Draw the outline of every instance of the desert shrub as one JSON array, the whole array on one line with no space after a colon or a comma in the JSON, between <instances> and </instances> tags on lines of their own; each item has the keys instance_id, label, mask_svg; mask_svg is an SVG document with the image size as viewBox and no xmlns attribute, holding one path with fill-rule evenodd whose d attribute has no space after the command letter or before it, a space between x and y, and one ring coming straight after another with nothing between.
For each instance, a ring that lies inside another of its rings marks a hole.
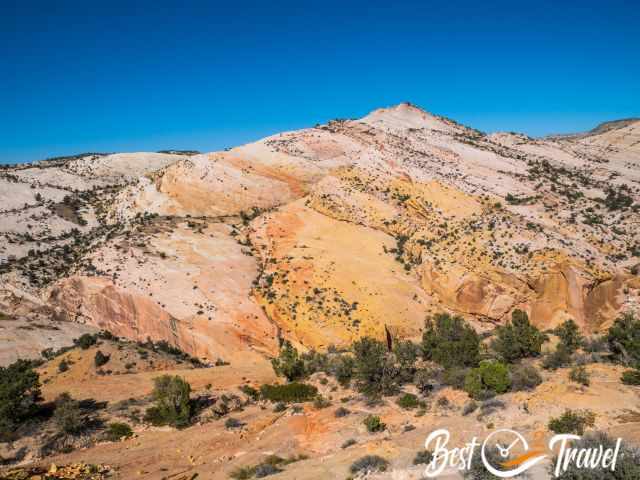
<instances>
[{"instance_id":1,"label":"desert shrub","mask_svg":"<svg viewBox=\"0 0 640 480\"><path fill-rule=\"evenodd\" d=\"M407 410L416 408L420 405L420 401L416 395L409 393L405 393L397 399L396 403L402 408Z\"/></svg>"},{"instance_id":2,"label":"desert shrub","mask_svg":"<svg viewBox=\"0 0 640 480\"><path fill-rule=\"evenodd\" d=\"M380 395L391 395L397 392L398 388L398 369L394 364L393 360L387 353L386 345L379 341L368 337L365 337L355 342L352 347L355 355L355 368L356 386L359 391L369 397L376 397Z\"/></svg>"},{"instance_id":3,"label":"desert shrub","mask_svg":"<svg viewBox=\"0 0 640 480\"><path fill-rule=\"evenodd\" d=\"M69 394L65 392L58 396L55 402L54 420L61 433L74 434L81 432L85 423L84 420L82 411L78 402L72 398Z\"/></svg>"},{"instance_id":4,"label":"desert shrub","mask_svg":"<svg viewBox=\"0 0 640 480\"><path fill-rule=\"evenodd\" d=\"M432 368L421 368L415 372L413 381L415 385L422 395L427 395L434 389L434 385L440 380L442 376L442 372L440 369Z\"/></svg>"},{"instance_id":5,"label":"desert shrub","mask_svg":"<svg viewBox=\"0 0 640 480\"><path fill-rule=\"evenodd\" d=\"M427 321L421 344L424 360L431 360L446 368L457 367L474 367L478 364L480 351L480 339L475 330L471 327L459 316L453 317L446 313L436 314L432 319Z\"/></svg>"},{"instance_id":6,"label":"desert shrub","mask_svg":"<svg viewBox=\"0 0 640 480\"><path fill-rule=\"evenodd\" d=\"M105 433L105 436L108 441L118 441L123 438L128 438L132 436L133 432L131 428L128 424L119 422L115 422L109 424Z\"/></svg>"},{"instance_id":7,"label":"desert shrub","mask_svg":"<svg viewBox=\"0 0 640 480\"><path fill-rule=\"evenodd\" d=\"M327 408L327 407L331 406L331 401L320 395L319 395L314 399L313 404L314 408L319 409Z\"/></svg>"},{"instance_id":8,"label":"desert shrub","mask_svg":"<svg viewBox=\"0 0 640 480\"><path fill-rule=\"evenodd\" d=\"M97 340L97 336L86 333L85 333L73 342L82 349L85 350L96 344Z\"/></svg>"},{"instance_id":9,"label":"desert shrub","mask_svg":"<svg viewBox=\"0 0 640 480\"><path fill-rule=\"evenodd\" d=\"M479 414L477 418L481 421L486 417L499 410L502 410L506 408L506 404L502 401L497 399L490 399L485 401L480 405L480 409Z\"/></svg>"},{"instance_id":10,"label":"desert shrub","mask_svg":"<svg viewBox=\"0 0 640 480\"><path fill-rule=\"evenodd\" d=\"M640 365L640 321L634 314L629 312L624 314L616 320L609 330L607 336L607 342L610 350L614 355L616 360L635 367Z\"/></svg>"},{"instance_id":11,"label":"desert shrub","mask_svg":"<svg viewBox=\"0 0 640 480\"><path fill-rule=\"evenodd\" d=\"M420 350L419 346L408 340L396 342L393 348L393 352L396 360L399 366L398 379L399 383L407 383L412 381L416 372L415 363L418 357Z\"/></svg>"},{"instance_id":12,"label":"desert shrub","mask_svg":"<svg viewBox=\"0 0 640 480\"><path fill-rule=\"evenodd\" d=\"M283 402L278 402L274 407L273 411L277 413L285 411L287 408L287 404Z\"/></svg>"},{"instance_id":13,"label":"desert shrub","mask_svg":"<svg viewBox=\"0 0 640 480\"><path fill-rule=\"evenodd\" d=\"M300 355L300 359L303 363L304 372L305 376L307 376L317 372L327 372L329 365L329 356L325 353L318 352L314 350L310 350L309 352L306 352Z\"/></svg>"},{"instance_id":14,"label":"desert shrub","mask_svg":"<svg viewBox=\"0 0 640 480\"><path fill-rule=\"evenodd\" d=\"M369 415L363 420L363 424L365 425L368 432L373 433L382 431L386 429L386 424L382 423L379 416L373 415Z\"/></svg>"},{"instance_id":15,"label":"desert shrub","mask_svg":"<svg viewBox=\"0 0 640 480\"><path fill-rule=\"evenodd\" d=\"M612 471L608 466L605 470L601 467L584 469L586 468L577 468L574 462L570 462L566 471L562 472L558 477L555 477L555 466L558 460L556 456L549 465L549 475L560 480L634 480L640 478L640 450L629 446L623 442L620 447L615 469ZM586 434L583 438L572 443L571 447L578 450L585 449L597 450L602 446L603 449L615 449L616 445L616 441L604 433L600 432L591 432Z\"/></svg>"},{"instance_id":16,"label":"desert shrub","mask_svg":"<svg viewBox=\"0 0 640 480\"><path fill-rule=\"evenodd\" d=\"M37 409L37 403L40 399L41 394L40 390L39 375L35 371L31 362L24 360L18 360L6 367L0 367L0 440L14 430L21 422L35 413Z\"/></svg>"},{"instance_id":17,"label":"desert shrub","mask_svg":"<svg viewBox=\"0 0 640 480\"><path fill-rule=\"evenodd\" d=\"M544 369L551 370L555 370L559 368L567 366L571 363L571 353L564 344L559 344L556 348L554 352L548 354L543 358L542 365Z\"/></svg>"},{"instance_id":18,"label":"desert shrub","mask_svg":"<svg viewBox=\"0 0 640 480\"><path fill-rule=\"evenodd\" d=\"M462 411L462 416L466 416L472 413L477 410L478 406L477 402L473 400L468 401L470 402L465 403L465 404Z\"/></svg>"},{"instance_id":19,"label":"desert shrub","mask_svg":"<svg viewBox=\"0 0 640 480\"><path fill-rule=\"evenodd\" d=\"M413 460L413 465L419 465L428 464L432 461L433 455L431 451L425 450L424 450L417 452L417 453Z\"/></svg>"},{"instance_id":20,"label":"desert shrub","mask_svg":"<svg viewBox=\"0 0 640 480\"><path fill-rule=\"evenodd\" d=\"M504 393L509 389L511 381L509 375L509 370L507 366L497 361L482 361L479 367L471 370L467 375L465 379L465 390L473 399L482 399L490 397L496 394Z\"/></svg>"},{"instance_id":21,"label":"desert shrub","mask_svg":"<svg viewBox=\"0 0 640 480\"><path fill-rule=\"evenodd\" d=\"M159 377L154 378L154 384L153 397L155 401L155 406L148 409L145 416L145 421L157 425L170 425L176 427L183 427L188 425L190 421L192 413L192 407L190 399L191 388L189 383L179 376L164 375Z\"/></svg>"},{"instance_id":22,"label":"desert shrub","mask_svg":"<svg viewBox=\"0 0 640 480\"><path fill-rule=\"evenodd\" d=\"M477 454L473 455L471 464L468 470L464 471L463 476L465 480L494 480L498 478L487 470L482 460L480 453L478 452ZM502 464L510 459L502 457L496 446L492 448L487 448L485 452L488 462L498 470L505 470L513 467L503 467Z\"/></svg>"},{"instance_id":23,"label":"desert shrub","mask_svg":"<svg viewBox=\"0 0 640 480\"><path fill-rule=\"evenodd\" d=\"M512 367L510 372L511 384L511 391L517 391L532 390L542 383L543 380L537 369L532 365L524 364L516 365Z\"/></svg>"},{"instance_id":24,"label":"desert shrub","mask_svg":"<svg viewBox=\"0 0 640 480\"><path fill-rule=\"evenodd\" d=\"M589 353L594 353L605 352L609 350L609 347L606 336L592 336L594 337L584 338L582 346L583 350Z\"/></svg>"},{"instance_id":25,"label":"desert shrub","mask_svg":"<svg viewBox=\"0 0 640 480\"><path fill-rule=\"evenodd\" d=\"M329 372L335 377L339 384L345 387L349 386L354 373L354 358L348 355L340 355L331 359L329 363Z\"/></svg>"},{"instance_id":26,"label":"desert shrub","mask_svg":"<svg viewBox=\"0 0 640 480\"><path fill-rule=\"evenodd\" d=\"M246 384L239 387L240 391L246 395L246 396L255 401L258 400L260 394L258 390L251 386Z\"/></svg>"},{"instance_id":27,"label":"desert shrub","mask_svg":"<svg viewBox=\"0 0 640 480\"><path fill-rule=\"evenodd\" d=\"M100 367L104 365L108 362L110 358L109 356L104 354L99 350L95 353L94 359L94 363L96 367Z\"/></svg>"},{"instance_id":28,"label":"desert shrub","mask_svg":"<svg viewBox=\"0 0 640 480\"><path fill-rule=\"evenodd\" d=\"M547 428L557 434L567 434L571 433L579 435L583 435L586 427L590 427L594 425L595 421L595 414L589 410L581 411L575 411L567 409L560 417L550 419Z\"/></svg>"},{"instance_id":29,"label":"desert shrub","mask_svg":"<svg viewBox=\"0 0 640 480\"><path fill-rule=\"evenodd\" d=\"M574 382L580 384L584 386L590 386L590 376L588 372L584 366L577 366L572 368L569 374L569 379Z\"/></svg>"},{"instance_id":30,"label":"desert shrub","mask_svg":"<svg viewBox=\"0 0 640 480\"><path fill-rule=\"evenodd\" d=\"M347 409L343 407L339 407L335 412L334 414L336 418L341 418L346 416L350 414L351 412Z\"/></svg>"},{"instance_id":31,"label":"desert shrub","mask_svg":"<svg viewBox=\"0 0 640 480\"><path fill-rule=\"evenodd\" d=\"M342 450L343 449L345 449L351 446L356 444L358 442L354 439L352 438L347 440L341 445Z\"/></svg>"},{"instance_id":32,"label":"desert shrub","mask_svg":"<svg viewBox=\"0 0 640 480\"><path fill-rule=\"evenodd\" d=\"M581 346L583 339L578 326L572 319L569 319L556 328L554 332L559 338L561 345L563 345L569 353L573 353Z\"/></svg>"},{"instance_id":33,"label":"desert shrub","mask_svg":"<svg viewBox=\"0 0 640 480\"><path fill-rule=\"evenodd\" d=\"M470 369L466 368L453 367L445 370L442 375L442 383L445 385L450 386L456 389L462 390L465 386L465 381Z\"/></svg>"},{"instance_id":34,"label":"desert shrub","mask_svg":"<svg viewBox=\"0 0 640 480\"><path fill-rule=\"evenodd\" d=\"M388 461L381 457L376 455L366 455L355 461L350 467L350 472L353 474L365 474L371 472L382 472L386 471L389 465Z\"/></svg>"},{"instance_id":35,"label":"desert shrub","mask_svg":"<svg viewBox=\"0 0 640 480\"><path fill-rule=\"evenodd\" d=\"M623 372L621 379L622 383L629 385L640 385L640 370L628 370Z\"/></svg>"},{"instance_id":36,"label":"desert shrub","mask_svg":"<svg viewBox=\"0 0 640 480\"><path fill-rule=\"evenodd\" d=\"M271 385L265 384L260 387L260 394L263 399L273 402L296 403L304 402L313 400L316 396L318 392L316 387L308 384L297 382L293 382L285 385Z\"/></svg>"},{"instance_id":37,"label":"desert shrub","mask_svg":"<svg viewBox=\"0 0 640 480\"><path fill-rule=\"evenodd\" d=\"M65 359L63 359L59 362L58 367L58 371L61 373L63 373L69 370L69 362Z\"/></svg>"},{"instance_id":38,"label":"desert shrub","mask_svg":"<svg viewBox=\"0 0 640 480\"><path fill-rule=\"evenodd\" d=\"M260 464L255 467L254 474L255 478L263 478L281 472L282 470L276 466L268 463Z\"/></svg>"},{"instance_id":39,"label":"desert shrub","mask_svg":"<svg viewBox=\"0 0 640 480\"><path fill-rule=\"evenodd\" d=\"M298 352L289 341L285 341L282 346L278 357L271 360L275 374L279 376L284 376L287 380L292 381L300 379L305 376L305 368L304 361L299 356Z\"/></svg>"},{"instance_id":40,"label":"desert shrub","mask_svg":"<svg viewBox=\"0 0 640 480\"><path fill-rule=\"evenodd\" d=\"M540 332L537 328L530 323L527 314L520 310L513 310L511 322L505 325L497 328L496 334L496 338L492 343L492 348L507 362L512 363L517 360L528 357L535 357L540 355L542 345L545 340L545 335Z\"/></svg>"},{"instance_id":41,"label":"desert shrub","mask_svg":"<svg viewBox=\"0 0 640 480\"><path fill-rule=\"evenodd\" d=\"M231 418L226 419L225 424L225 428L230 430L233 429L241 428L244 424L239 420L235 418L229 417Z\"/></svg>"}]
</instances>

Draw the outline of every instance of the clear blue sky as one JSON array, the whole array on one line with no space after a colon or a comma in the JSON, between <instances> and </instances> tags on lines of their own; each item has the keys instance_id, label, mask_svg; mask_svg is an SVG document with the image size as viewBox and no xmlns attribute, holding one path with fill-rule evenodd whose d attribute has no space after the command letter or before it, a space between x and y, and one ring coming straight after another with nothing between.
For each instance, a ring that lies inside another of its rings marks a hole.
<instances>
[{"instance_id":1,"label":"clear blue sky","mask_svg":"<svg viewBox=\"0 0 640 480\"><path fill-rule=\"evenodd\" d=\"M640 1L584 1L484 2L480 1L352 2L344 1L246 2L138 2L0 1L0 162L10 163L86 151L138 151L176 148L208 151L244 143L281 130L306 127L338 117L360 117L375 108L407 100L485 131L516 130L534 135L587 129L604 120L640 115Z\"/></svg>"}]
</instances>

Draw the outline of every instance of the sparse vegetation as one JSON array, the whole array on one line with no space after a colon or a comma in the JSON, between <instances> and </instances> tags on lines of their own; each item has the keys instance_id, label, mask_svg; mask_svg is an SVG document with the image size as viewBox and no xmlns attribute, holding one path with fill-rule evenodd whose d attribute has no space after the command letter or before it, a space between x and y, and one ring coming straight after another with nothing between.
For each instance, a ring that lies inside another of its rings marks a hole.
<instances>
[{"instance_id":1,"label":"sparse vegetation","mask_svg":"<svg viewBox=\"0 0 640 480\"><path fill-rule=\"evenodd\" d=\"M379 416L373 415L369 415L362 421L369 433L373 433L380 432L386 429L386 424L382 423Z\"/></svg>"},{"instance_id":2,"label":"sparse vegetation","mask_svg":"<svg viewBox=\"0 0 640 480\"><path fill-rule=\"evenodd\" d=\"M76 434L82 431L85 423L82 412L78 402L71 397L68 393L62 393L55 401L54 419L60 431L67 434Z\"/></svg>"},{"instance_id":3,"label":"sparse vegetation","mask_svg":"<svg viewBox=\"0 0 640 480\"><path fill-rule=\"evenodd\" d=\"M389 463L386 459L376 455L367 455L357 460L351 465L350 470L351 474L364 474L372 472L383 472L387 470Z\"/></svg>"},{"instance_id":4,"label":"sparse vegetation","mask_svg":"<svg viewBox=\"0 0 640 480\"><path fill-rule=\"evenodd\" d=\"M548 429L558 434L564 434L571 433L579 435L583 435L586 428L591 427L595 424L595 414L592 412L587 410L583 411L575 411L568 409L559 417L549 420Z\"/></svg>"},{"instance_id":5,"label":"sparse vegetation","mask_svg":"<svg viewBox=\"0 0 640 480\"><path fill-rule=\"evenodd\" d=\"M188 425L191 419L192 411L192 407L190 397L191 388L188 382L178 376L163 375L154 379L154 389L152 394L156 404L148 409L145 416L145 421L155 425L169 425L180 428Z\"/></svg>"},{"instance_id":6,"label":"sparse vegetation","mask_svg":"<svg viewBox=\"0 0 640 480\"><path fill-rule=\"evenodd\" d=\"M279 402L288 403L298 403L310 401L314 399L318 393L317 388L308 384L297 382L293 382L285 385L269 385L265 384L260 387L260 392L261 398L275 403Z\"/></svg>"},{"instance_id":7,"label":"sparse vegetation","mask_svg":"<svg viewBox=\"0 0 640 480\"><path fill-rule=\"evenodd\" d=\"M120 422L115 422L109 424L105 433L105 438L109 441L113 442L128 438L132 436L133 432L131 428L128 424Z\"/></svg>"},{"instance_id":8,"label":"sparse vegetation","mask_svg":"<svg viewBox=\"0 0 640 480\"><path fill-rule=\"evenodd\" d=\"M514 365L510 370L511 386L511 391L517 391L532 390L542 383L543 379L537 369L532 365L526 364Z\"/></svg>"},{"instance_id":9,"label":"sparse vegetation","mask_svg":"<svg viewBox=\"0 0 640 480\"><path fill-rule=\"evenodd\" d=\"M574 382L584 386L590 386L590 376L588 372L584 366L577 366L572 368L569 374L569 379Z\"/></svg>"}]
</instances>

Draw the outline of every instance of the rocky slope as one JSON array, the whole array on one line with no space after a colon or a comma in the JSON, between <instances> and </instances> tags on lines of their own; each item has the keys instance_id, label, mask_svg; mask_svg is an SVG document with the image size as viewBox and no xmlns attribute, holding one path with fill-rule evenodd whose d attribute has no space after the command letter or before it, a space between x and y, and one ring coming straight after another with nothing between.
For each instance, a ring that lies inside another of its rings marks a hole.
<instances>
[{"instance_id":1,"label":"rocky slope","mask_svg":"<svg viewBox=\"0 0 640 480\"><path fill-rule=\"evenodd\" d=\"M323 348L345 345L361 335L383 336L385 325L396 336L415 337L429 314L443 309L462 314L482 330L504 321L515 307L527 310L534 324L548 329L571 317L588 333L606 328L619 311L638 308L640 289L640 121L614 122L583 135L536 139L513 133L486 134L406 104L375 111L360 120L338 120L313 128L280 134L223 152L195 153L89 155L0 169L0 286L12 299L1 304L2 311L28 322L45 311L62 332L76 322L134 339L168 340L189 353L212 360L223 358L242 363L273 354L283 336L300 346ZM8 345L18 345L12 335L4 337Z\"/></svg>"}]
</instances>

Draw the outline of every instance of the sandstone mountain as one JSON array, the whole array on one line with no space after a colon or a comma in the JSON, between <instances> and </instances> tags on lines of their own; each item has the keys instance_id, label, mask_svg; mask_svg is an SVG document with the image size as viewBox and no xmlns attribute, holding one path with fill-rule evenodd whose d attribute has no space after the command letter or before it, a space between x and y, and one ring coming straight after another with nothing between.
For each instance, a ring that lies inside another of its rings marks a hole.
<instances>
[{"instance_id":1,"label":"sandstone mountain","mask_svg":"<svg viewBox=\"0 0 640 480\"><path fill-rule=\"evenodd\" d=\"M201 154L190 152L110 154L89 154L0 169L0 323L3 328L2 364L14 359L16 350L33 352L79 335L79 329L104 329L135 340L166 340L193 355L213 361L219 358L243 364L276 353L280 339L288 339L301 348L343 346L364 335L382 337L386 326L395 337L417 337L427 316L439 311L460 313L482 331L505 321L516 307L527 311L533 323L546 330L572 317L587 333L605 330L620 311L639 309L640 294L640 120L610 122L585 134L536 139L517 133L485 134L406 103L374 111L360 120L337 120L312 128L279 134L223 152Z\"/></svg>"}]
</instances>

